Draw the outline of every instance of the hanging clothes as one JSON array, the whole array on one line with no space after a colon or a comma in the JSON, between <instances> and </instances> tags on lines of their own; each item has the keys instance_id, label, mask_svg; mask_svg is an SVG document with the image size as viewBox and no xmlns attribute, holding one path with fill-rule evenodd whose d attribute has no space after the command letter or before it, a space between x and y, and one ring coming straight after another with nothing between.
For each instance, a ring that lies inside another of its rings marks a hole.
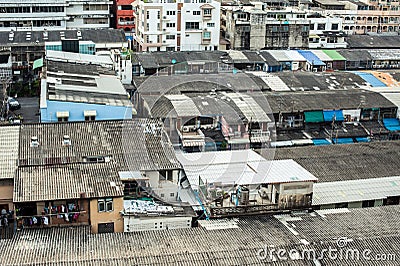
<instances>
[{"instance_id":1,"label":"hanging clothes","mask_svg":"<svg viewBox=\"0 0 400 266\"><path fill-rule=\"evenodd\" d=\"M43 216L42 219L43 219L43 223L44 225L48 225L49 223L49 221L47 217L45 216Z\"/></svg>"}]
</instances>

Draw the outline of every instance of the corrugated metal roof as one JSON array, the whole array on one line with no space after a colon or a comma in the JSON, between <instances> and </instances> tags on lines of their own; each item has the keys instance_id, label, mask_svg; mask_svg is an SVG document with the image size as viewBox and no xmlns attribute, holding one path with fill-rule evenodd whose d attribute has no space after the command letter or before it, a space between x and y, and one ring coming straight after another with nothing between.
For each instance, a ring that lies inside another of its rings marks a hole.
<instances>
[{"instance_id":1,"label":"corrugated metal roof","mask_svg":"<svg viewBox=\"0 0 400 266\"><path fill-rule=\"evenodd\" d=\"M323 50L324 53L329 56L332 60L337 61L345 61L346 59L337 52L338 51L332 50Z\"/></svg>"},{"instance_id":2,"label":"corrugated metal roof","mask_svg":"<svg viewBox=\"0 0 400 266\"><path fill-rule=\"evenodd\" d=\"M267 52L273 56L277 61L282 62L292 61L288 55L286 54L284 50L269 50L265 52Z\"/></svg>"},{"instance_id":3,"label":"corrugated metal roof","mask_svg":"<svg viewBox=\"0 0 400 266\"><path fill-rule=\"evenodd\" d=\"M305 58L306 58L307 62L315 66L325 66L325 63L320 60L312 51L302 50L297 51Z\"/></svg>"},{"instance_id":4,"label":"corrugated metal roof","mask_svg":"<svg viewBox=\"0 0 400 266\"><path fill-rule=\"evenodd\" d=\"M327 55L324 51L320 50L313 50L312 53L316 55L320 60L324 62L328 61L332 61L333 59Z\"/></svg>"},{"instance_id":5,"label":"corrugated metal roof","mask_svg":"<svg viewBox=\"0 0 400 266\"><path fill-rule=\"evenodd\" d=\"M368 200L383 199L393 196L400 196L400 176L396 176L392 177L378 178L357 180L320 183L314 184L313 200L312 205L320 205L349 202L356 202Z\"/></svg>"},{"instance_id":6,"label":"corrugated metal roof","mask_svg":"<svg viewBox=\"0 0 400 266\"><path fill-rule=\"evenodd\" d=\"M176 94L178 95L166 95L165 97L170 100L171 104L173 105L174 109L178 116L183 117L194 117L202 115L193 101L192 99L185 95L179 94L181 95Z\"/></svg>"},{"instance_id":7,"label":"corrugated metal roof","mask_svg":"<svg viewBox=\"0 0 400 266\"><path fill-rule=\"evenodd\" d=\"M297 61L302 62L307 60L297 51L293 50L286 50L288 51L284 51L287 56L292 60L290 61Z\"/></svg>"},{"instance_id":8,"label":"corrugated metal roof","mask_svg":"<svg viewBox=\"0 0 400 266\"><path fill-rule=\"evenodd\" d=\"M18 156L19 142L19 126L2 126L0 129L0 149L1 153L0 160L0 179L5 179L14 178L17 167Z\"/></svg>"},{"instance_id":9,"label":"corrugated metal roof","mask_svg":"<svg viewBox=\"0 0 400 266\"><path fill-rule=\"evenodd\" d=\"M256 101L251 97L242 93L226 93L224 92L223 94L231 99L245 116L248 121L259 122L270 122L271 120L268 116L264 109L260 107ZM264 108L268 108L266 107L264 106Z\"/></svg>"},{"instance_id":10,"label":"corrugated metal roof","mask_svg":"<svg viewBox=\"0 0 400 266\"><path fill-rule=\"evenodd\" d=\"M77 165L55 166L22 167L18 169L17 175L14 181L14 189L13 202L46 201L51 200L74 199L81 198L82 193L86 198L115 197L119 197L123 196L123 187L117 171L115 163L112 162L103 164L83 164Z\"/></svg>"},{"instance_id":11,"label":"corrugated metal roof","mask_svg":"<svg viewBox=\"0 0 400 266\"><path fill-rule=\"evenodd\" d=\"M283 183L287 182L316 181L318 180L310 173L294 161L290 160L268 161L253 151L251 150L242 150L238 151L226 151L184 154L177 154L178 159L184 167L185 172L193 188L198 186L200 176L204 183L211 183L220 182L227 185L242 184Z\"/></svg>"},{"instance_id":12,"label":"corrugated metal roof","mask_svg":"<svg viewBox=\"0 0 400 266\"><path fill-rule=\"evenodd\" d=\"M400 60L400 49L372 49L368 51L371 56L374 60Z\"/></svg>"}]
</instances>

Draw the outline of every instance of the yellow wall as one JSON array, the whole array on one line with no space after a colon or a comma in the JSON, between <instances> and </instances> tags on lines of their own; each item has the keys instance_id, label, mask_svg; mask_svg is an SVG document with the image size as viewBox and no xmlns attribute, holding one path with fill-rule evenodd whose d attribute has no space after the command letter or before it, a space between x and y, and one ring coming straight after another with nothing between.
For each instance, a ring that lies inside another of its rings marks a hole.
<instances>
[{"instance_id":1,"label":"yellow wall","mask_svg":"<svg viewBox=\"0 0 400 266\"><path fill-rule=\"evenodd\" d=\"M8 209L11 210L13 209L13 181L11 180L2 180L0 183L0 205L8 205Z\"/></svg>"},{"instance_id":2,"label":"yellow wall","mask_svg":"<svg viewBox=\"0 0 400 266\"><path fill-rule=\"evenodd\" d=\"M90 202L90 220L92 233L98 233L98 224L101 223L107 223L114 222L114 231L117 232L123 232L123 219L121 214L120 213L123 209L123 198L121 197L119 198L113 198L113 211L109 212L98 212L98 200L93 198Z\"/></svg>"}]
</instances>

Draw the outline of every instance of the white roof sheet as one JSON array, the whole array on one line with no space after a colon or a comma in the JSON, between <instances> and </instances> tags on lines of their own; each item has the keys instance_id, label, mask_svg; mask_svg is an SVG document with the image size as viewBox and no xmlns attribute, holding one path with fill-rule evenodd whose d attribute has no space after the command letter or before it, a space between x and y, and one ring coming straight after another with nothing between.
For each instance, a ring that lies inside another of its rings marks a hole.
<instances>
[{"instance_id":1,"label":"white roof sheet","mask_svg":"<svg viewBox=\"0 0 400 266\"><path fill-rule=\"evenodd\" d=\"M320 183L314 184L313 199L313 205L322 205L347 202L355 202L367 200L384 199L391 196L400 196L400 176L390 177L344 181Z\"/></svg>"},{"instance_id":2,"label":"white roof sheet","mask_svg":"<svg viewBox=\"0 0 400 266\"><path fill-rule=\"evenodd\" d=\"M326 61L332 61L334 60L321 50L312 50L312 54L313 52L320 60L325 62Z\"/></svg>"},{"instance_id":3,"label":"white roof sheet","mask_svg":"<svg viewBox=\"0 0 400 266\"><path fill-rule=\"evenodd\" d=\"M399 107L400 107L400 93L381 93L382 95L394 104Z\"/></svg>"},{"instance_id":4,"label":"white roof sheet","mask_svg":"<svg viewBox=\"0 0 400 266\"><path fill-rule=\"evenodd\" d=\"M267 52L273 56L271 57L274 57L277 61L281 62L292 61L288 55L286 54L284 50L268 50Z\"/></svg>"},{"instance_id":5,"label":"white roof sheet","mask_svg":"<svg viewBox=\"0 0 400 266\"><path fill-rule=\"evenodd\" d=\"M9 178L14 178L17 165L19 145L19 126L2 126L0 129L0 150L2 154L0 157L0 179Z\"/></svg>"},{"instance_id":6,"label":"white roof sheet","mask_svg":"<svg viewBox=\"0 0 400 266\"><path fill-rule=\"evenodd\" d=\"M192 99L185 95L166 95L165 97L169 99L175 110L178 116L184 117L187 116L200 116L202 112L200 112L195 104Z\"/></svg>"},{"instance_id":7,"label":"white roof sheet","mask_svg":"<svg viewBox=\"0 0 400 266\"><path fill-rule=\"evenodd\" d=\"M269 184L278 183L295 182L316 181L318 179L293 160L286 160L268 161L252 150L238 150L236 151L224 151L197 153L178 153L177 158L182 164L189 181L193 188L197 188L200 176L203 183L219 183L227 185L237 184L242 185L269 183Z\"/></svg>"},{"instance_id":8,"label":"white roof sheet","mask_svg":"<svg viewBox=\"0 0 400 266\"><path fill-rule=\"evenodd\" d=\"M290 61L299 61L299 62L303 61L307 61L303 56L296 51L292 50L286 50L288 51L284 51L287 56L292 60Z\"/></svg>"},{"instance_id":9,"label":"white roof sheet","mask_svg":"<svg viewBox=\"0 0 400 266\"><path fill-rule=\"evenodd\" d=\"M242 52L234 50L229 50L227 51L232 60L243 60L248 61L248 59Z\"/></svg>"},{"instance_id":10,"label":"white roof sheet","mask_svg":"<svg viewBox=\"0 0 400 266\"><path fill-rule=\"evenodd\" d=\"M110 56L101 56L85 54L67 52L57 51L47 50L46 53L46 59L51 60L58 61L71 62L88 63L98 65L111 65L114 63L113 62Z\"/></svg>"},{"instance_id":11,"label":"white roof sheet","mask_svg":"<svg viewBox=\"0 0 400 266\"><path fill-rule=\"evenodd\" d=\"M400 58L400 49L380 49L374 50L376 49L372 49L368 51L372 58L376 60L394 60L392 59L399 60Z\"/></svg>"},{"instance_id":12,"label":"white roof sheet","mask_svg":"<svg viewBox=\"0 0 400 266\"><path fill-rule=\"evenodd\" d=\"M231 99L244 115L248 121L259 122L269 122L271 121L267 114L258 104L253 98L247 95L241 93L235 92L237 93L228 93L224 92L223 94Z\"/></svg>"}]
</instances>

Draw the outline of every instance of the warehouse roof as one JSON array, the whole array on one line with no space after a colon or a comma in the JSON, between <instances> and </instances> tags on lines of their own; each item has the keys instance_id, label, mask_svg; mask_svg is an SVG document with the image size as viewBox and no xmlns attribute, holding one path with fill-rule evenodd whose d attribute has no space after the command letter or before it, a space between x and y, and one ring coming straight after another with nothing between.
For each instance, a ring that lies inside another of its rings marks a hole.
<instances>
[{"instance_id":1,"label":"warehouse roof","mask_svg":"<svg viewBox=\"0 0 400 266\"><path fill-rule=\"evenodd\" d=\"M386 177L399 175L400 170L400 166L397 159L400 158L400 141L384 141L380 142L360 143L355 144L345 145L310 146L291 148L280 148L275 151L275 159L293 159L318 178L320 182L329 182L349 180L365 179Z\"/></svg>"},{"instance_id":2,"label":"warehouse roof","mask_svg":"<svg viewBox=\"0 0 400 266\"><path fill-rule=\"evenodd\" d=\"M396 107L396 105L378 93L373 93L368 91L356 90L336 90L330 91L318 91L296 92L278 92L280 93L265 92L264 94L271 108L273 113L283 112L302 111L324 110L333 109L354 109L367 108L375 108Z\"/></svg>"},{"instance_id":3,"label":"warehouse roof","mask_svg":"<svg viewBox=\"0 0 400 266\"><path fill-rule=\"evenodd\" d=\"M288 265L288 260L278 260L276 253L273 260L259 258L257 254L264 255L260 250L266 249L266 251L283 249L287 252L292 249L300 253L304 250L313 250L319 255L324 250L339 248L337 242L339 238L345 246L344 255L348 249L360 251L359 259L340 259L340 265L356 266L375 265L396 265L396 261L369 261L361 255L363 250L370 250L371 257L377 254L393 254L397 258L400 254L400 238L397 231L400 226L400 206L383 206L385 207L320 211L320 213L248 217L207 221L201 221L203 227L183 229L107 234L90 234L90 227L65 227L44 229L25 229L16 232L13 238L0 240L0 245L4 248L0 254L0 260L11 266L28 264L62 266L77 265L167 265L266 265ZM331 266L338 265L338 259L333 259L329 256L322 256L316 260L298 259L290 260L290 265L298 266L313 265L322 265Z\"/></svg>"},{"instance_id":4,"label":"warehouse roof","mask_svg":"<svg viewBox=\"0 0 400 266\"><path fill-rule=\"evenodd\" d=\"M400 176L395 176L393 177L388 177L365 179L345 181L341 181L315 184L313 188L313 205L320 205L341 203L350 202L358 202L370 200L385 199L388 197L400 195Z\"/></svg>"}]
</instances>

